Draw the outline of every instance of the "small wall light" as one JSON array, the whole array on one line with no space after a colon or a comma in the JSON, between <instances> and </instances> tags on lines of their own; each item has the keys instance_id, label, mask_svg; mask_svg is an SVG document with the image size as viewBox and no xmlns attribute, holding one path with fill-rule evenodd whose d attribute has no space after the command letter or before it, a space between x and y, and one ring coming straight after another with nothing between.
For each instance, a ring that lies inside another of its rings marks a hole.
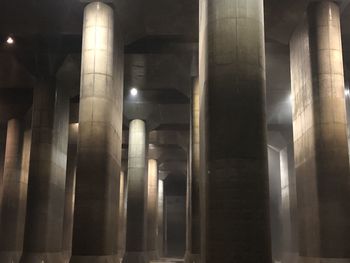
<instances>
[{"instance_id":1,"label":"small wall light","mask_svg":"<svg viewBox=\"0 0 350 263\"><path fill-rule=\"evenodd\" d=\"M136 96L138 94L138 90L136 88L132 88L130 91L130 93L132 96Z\"/></svg>"},{"instance_id":2,"label":"small wall light","mask_svg":"<svg viewBox=\"0 0 350 263\"><path fill-rule=\"evenodd\" d=\"M6 41L6 43L10 45L14 44L14 39L10 36L9 36Z\"/></svg>"}]
</instances>

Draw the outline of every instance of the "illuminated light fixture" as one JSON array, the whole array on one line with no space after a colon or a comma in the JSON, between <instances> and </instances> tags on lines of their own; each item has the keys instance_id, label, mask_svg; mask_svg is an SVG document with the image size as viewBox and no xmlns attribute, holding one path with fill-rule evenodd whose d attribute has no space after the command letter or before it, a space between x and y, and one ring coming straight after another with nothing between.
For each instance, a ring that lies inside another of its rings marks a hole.
<instances>
[{"instance_id":1,"label":"illuminated light fixture","mask_svg":"<svg viewBox=\"0 0 350 263\"><path fill-rule=\"evenodd\" d=\"M350 90L349 89L345 89L345 96L349 97L350 95Z\"/></svg>"},{"instance_id":2,"label":"illuminated light fixture","mask_svg":"<svg viewBox=\"0 0 350 263\"><path fill-rule=\"evenodd\" d=\"M10 45L14 44L14 39L10 36L9 36L6 41L6 43Z\"/></svg>"},{"instance_id":3,"label":"illuminated light fixture","mask_svg":"<svg viewBox=\"0 0 350 263\"><path fill-rule=\"evenodd\" d=\"M136 88L132 88L130 91L130 93L132 96L136 96L138 94L138 90Z\"/></svg>"}]
</instances>

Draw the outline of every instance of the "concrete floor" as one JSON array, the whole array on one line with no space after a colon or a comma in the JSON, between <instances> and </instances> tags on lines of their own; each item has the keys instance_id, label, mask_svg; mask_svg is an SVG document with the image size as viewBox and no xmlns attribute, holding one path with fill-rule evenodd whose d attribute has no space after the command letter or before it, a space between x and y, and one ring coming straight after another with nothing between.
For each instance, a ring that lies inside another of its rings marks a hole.
<instances>
[{"instance_id":1,"label":"concrete floor","mask_svg":"<svg viewBox=\"0 0 350 263\"><path fill-rule=\"evenodd\" d=\"M184 262L184 259L176 258L160 258L162 259L152 261L149 263L180 263Z\"/></svg>"}]
</instances>

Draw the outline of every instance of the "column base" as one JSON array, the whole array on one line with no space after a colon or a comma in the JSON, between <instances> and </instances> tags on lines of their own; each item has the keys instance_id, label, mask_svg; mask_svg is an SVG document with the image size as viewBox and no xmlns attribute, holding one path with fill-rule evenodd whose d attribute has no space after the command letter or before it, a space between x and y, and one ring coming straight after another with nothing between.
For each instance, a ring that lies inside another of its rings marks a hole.
<instances>
[{"instance_id":1,"label":"column base","mask_svg":"<svg viewBox=\"0 0 350 263\"><path fill-rule=\"evenodd\" d=\"M117 255L113 255L97 256L86 256L72 255L71 259L70 259L69 263L119 263L119 260Z\"/></svg>"},{"instance_id":2,"label":"column base","mask_svg":"<svg viewBox=\"0 0 350 263\"><path fill-rule=\"evenodd\" d=\"M64 262L63 260L63 256L61 252L57 252L55 253L23 253L23 254L20 260L20 263L43 263L41 262L48 263L60 263Z\"/></svg>"},{"instance_id":3,"label":"column base","mask_svg":"<svg viewBox=\"0 0 350 263\"><path fill-rule=\"evenodd\" d=\"M350 258L328 258L310 257L299 257L299 263L350 263Z\"/></svg>"},{"instance_id":4,"label":"column base","mask_svg":"<svg viewBox=\"0 0 350 263\"><path fill-rule=\"evenodd\" d=\"M147 263L149 262L147 253L145 252L125 252L124 259L123 257L122 263Z\"/></svg>"},{"instance_id":5,"label":"column base","mask_svg":"<svg viewBox=\"0 0 350 263\"><path fill-rule=\"evenodd\" d=\"M69 261L71 257L71 251L69 250L67 251L62 251L62 255L64 262L65 263L69 263Z\"/></svg>"},{"instance_id":6,"label":"column base","mask_svg":"<svg viewBox=\"0 0 350 263\"><path fill-rule=\"evenodd\" d=\"M19 263L21 258L22 252L23 251L0 251L0 262L3 263Z\"/></svg>"},{"instance_id":7,"label":"column base","mask_svg":"<svg viewBox=\"0 0 350 263\"><path fill-rule=\"evenodd\" d=\"M187 251L186 250L184 261L186 263L200 263L200 255L198 254L193 254Z\"/></svg>"},{"instance_id":8,"label":"column base","mask_svg":"<svg viewBox=\"0 0 350 263\"><path fill-rule=\"evenodd\" d=\"M295 253L286 252L282 253L282 262L285 263L298 263L299 256L298 253Z\"/></svg>"},{"instance_id":9,"label":"column base","mask_svg":"<svg viewBox=\"0 0 350 263\"><path fill-rule=\"evenodd\" d=\"M159 259L159 255L157 251L155 250L151 251L149 251L147 252L147 256L148 262L154 260Z\"/></svg>"},{"instance_id":10,"label":"column base","mask_svg":"<svg viewBox=\"0 0 350 263\"><path fill-rule=\"evenodd\" d=\"M123 257L124 259L125 251L121 251L120 249L117 253L118 261L120 263L122 263Z\"/></svg>"}]
</instances>

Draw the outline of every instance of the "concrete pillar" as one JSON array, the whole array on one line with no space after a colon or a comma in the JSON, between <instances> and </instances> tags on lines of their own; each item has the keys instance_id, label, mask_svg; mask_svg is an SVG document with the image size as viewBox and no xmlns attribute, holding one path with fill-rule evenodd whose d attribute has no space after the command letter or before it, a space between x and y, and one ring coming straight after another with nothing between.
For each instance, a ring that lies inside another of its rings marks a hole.
<instances>
[{"instance_id":1,"label":"concrete pillar","mask_svg":"<svg viewBox=\"0 0 350 263\"><path fill-rule=\"evenodd\" d=\"M125 251L126 226L126 219L127 213L126 215L127 201L127 177L125 172L121 170L120 177L120 185L119 206L119 222L118 227L119 225L118 236L118 258L122 261Z\"/></svg>"},{"instance_id":2,"label":"concrete pillar","mask_svg":"<svg viewBox=\"0 0 350 263\"><path fill-rule=\"evenodd\" d=\"M129 131L128 167L128 193L127 216L126 250L123 262L126 263L141 263L148 262L146 250L146 235L145 230L146 216L145 212L146 207L147 187L147 166L146 162L147 158L146 139L146 131L145 122L141 120L134 120L130 122Z\"/></svg>"},{"instance_id":3,"label":"concrete pillar","mask_svg":"<svg viewBox=\"0 0 350 263\"><path fill-rule=\"evenodd\" d=\"M293 263L298 261L298 255L295 242L296 242L295 236L297 232L296 225L296 217L295 204L296 200L295 187L295 183L294 164L292 156L293 156L293 152L290 143L286 147L280 151L281 189L281 207L282 227L283 225L282 234L282 245L283 247L282 262L289 263Z\"/></svg>"},{"instance_id":4,"label":"concrete pillar","mask_svg":"<svg viewBox=\"0 0 350 263\"><path fill-rule=\"evenodd\" d=\"M158 164L156 160L150 159L148 162L148 166L147 201L147 243L148 259L151 260L159 258L157 251L157 221L158 217L157 213L158 205Z\"/></svg>"},{"instance_id":5,"label":"concrete pillar","mask_svg":"<svg viewBox=\"0 0 350 263\"><path fill-rule=\"evenodd\" d=\"M114 26L114 12L112 8L99 1L95 1L85 6L83 29L82 60L79 117L78 150L77 158L75 204L71 263L80 263L117 262L118 220L120 171L121 167L122 96L123 57L122 53L123 47L118 35L118 28Z\"/></svg>"},{"instance_id":6,"label":"concrete pillar","mask_svg":"<svg viewBox=\"0 0 350 263\"><path fill-rule=\"evenodd\" d=\"M67 162L65 196L65 200L64 221L63 230L62 251L65 261L65 262L69 262L71 256L72 246L72 236L73 226L74 208L75 186L76 177L75 176L76 171L77 155L77 146L79 123L73 123L69 125L68 153L67 151Z\"/></svg>"},{"instance_id":7,"label":"concrete pillar","mask_svg":"<svg viewBox=\"0 0 350 263\"><path fill-rule=\"evenodd\" d=\"M193 84L192 92L191 115L191 132L190 167L188 186L187 185L188 190L187 194L188 202L187 206L189 221L187 224L187 236L185 260L187 263L200 262L200 194L199 190L200 176L200 149L199 142L200 144L199 129L199 102L199 85L198 78L195 78Z\"/></svg>"},{"instance_id":8,"label":"concrete pillar","mask_svg":"<svg viewBox=\"0 0 350 263\"><path fill-rule=\"evenodd\" d=\"M160 258L163 257L164 253L164 184L163 180L159 180L158 183L158 202L157 207L158 205L157 214L157 252Z\"/></svg>"},{"instance_id":9,"label":"concrete pillar","mask_svg":"<svg viewBox=\"0 0 350 263\"><path fill-rule=\"evenodd\" d=\"M293 121L295 168L296 173L299 228L299 242L300 262L323 262L327 263L350 262L350 208L349 161L347 142L347 128L345 102L343 65L339 7L332 1L319 1L310 4L307 11L307 19L295 32L290 42L293 101Z\"/></svg>"},{"instance_id":10,"label":"concrete pillar","mask_svg":"<svg viewBox=\"0 0 350 263\"><path fill-rule=\"evenodd\" d=\"M247 1L233 0L229 1L213 0L200 0L199 67L199 82L201 102L200 117L205 123L200 125L207 131L201 143L201 152L205 153L207 169L203 171L204 187L207 193L201 197L206 199L203 235L201 239L205 241L202 248L201 260L208 263L243 262L271 263L269 216L269 202L265 111L265 64L264 41L264 19L263 0L251 0Z\"/></svg>"},{"instance_id":11,"label":"concrete pillar","mask_svg":"<svg viewBox=\"0 0 350 263\"><path fill-rule=\"evenodd\" d=\"M268 147L268 159L269 181L269 189L270 201L269 205L270 211L271 240L272 262L281 262L282 244L282 236L281 203L282 199L281 194L281 180L280 157L280 150L270 145Z\"/></svg>"},{"instance_id":12,"label":"concrete pillar","mask_svg":"<svg viewBox=\"0 0 350 263\"><path fill-rule=\"evenodd\" d=\"M6 124L2 124L1 126L0 124L0 196L1 194L3 182L4 163L5 153L6 144L7 126Z\"/></svg>"},{"instance_id":13,"label":"concrete pillar","mask_svg":"<svg viewBox=\"0 0 350 263\"><path fill-rule=\"evenodd\" d=\"M22 253L25 217L27 190L27 175L29 174L22 173L22 159L23 137L23 128L20 120L16 119L12 119L8 121L6 145L3 184L3 190L0 203L1 204L0 219L0 262L9 263L18 262Z\"/></svg>"},{"instance_id":14,"label":"concrete pillar","mask_svg":"<svg viewBox=\"0 0 350 263\"><path fill-rule=\"evenodd\" d=\"M290 243L291 259L291 263L295 262L298 258L299 254L298 243L298 220L297 201L296 178L295 174L294 155L294 149L292 145L288 144L288 164L289 186L289 197L290 205L291 237Z\"/></svg>"},{"instance_id":15,"label":"concrete pillar","mask_svg":"<svg viewBox=\"0 0 350 263\"><path fill-rule=\"evenodd\" d=\"M56 80L52 77L46 75L38 78L38 82L34 89L32 117L32 133L29 168L27 202L23 253L20 261L21 263L52 262L62 262L62 239L64 204L67 149L68 139L68 106L69 100L64 90L56 87Z\"/></svg>"}]
</instances>

